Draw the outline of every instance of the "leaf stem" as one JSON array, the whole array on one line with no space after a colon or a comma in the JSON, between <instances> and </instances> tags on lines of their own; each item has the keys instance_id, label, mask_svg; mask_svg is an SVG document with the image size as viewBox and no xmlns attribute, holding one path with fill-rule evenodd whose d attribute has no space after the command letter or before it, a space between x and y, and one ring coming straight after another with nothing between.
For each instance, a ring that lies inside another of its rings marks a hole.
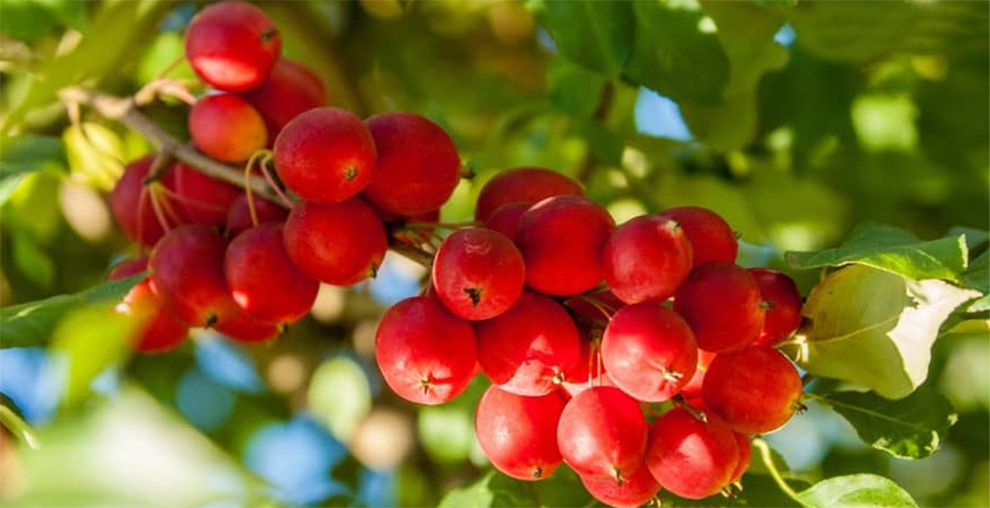
<instances>
[{"instance_id":1,"label":"leaf stem","mask_svg":"<svg viewBox=\"0 0 990 508\"><path fill-rule=\"evenodd\" d=\"M17 437L31 448L34 449L39 449L39 443L33 430L30 425L6 405L0 405L0 422Z\"/></svg>"},{"instance_id":2,"label":"leaf stem","mask_svg":"<svg viewBox=\"0 0 990 508\"><path fill-rule=\"evenodd\" d=\"M759 449L763 461L771 475L782 491L789 497L800 504L803 504L798 495L786 482L777 468L774 462L769 445L766 441L761 438L753 438L752 445Z\"/></svg>"}]
</instances>

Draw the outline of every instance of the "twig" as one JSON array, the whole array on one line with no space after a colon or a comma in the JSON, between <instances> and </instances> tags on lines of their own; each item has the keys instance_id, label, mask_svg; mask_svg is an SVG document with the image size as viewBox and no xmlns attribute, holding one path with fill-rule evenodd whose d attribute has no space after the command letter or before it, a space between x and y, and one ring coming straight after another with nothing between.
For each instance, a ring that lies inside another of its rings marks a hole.
<instances>
[{"instance_id":1,"label":"twig","mask_svg":"<svg viewBox=\"0 0 990 508\"><path fill-rule=\"evenodd\" d=\"M0 405L0 423L9 430L14 435L21 440L31 448L36 449L40 446L33 429L11 409L5 405Z\"/></svg>"},{"instance_id":2,"label":"twig","mask_svg":"<svg viewBox=\"0 0 990 508\"><path fill-rule=\"evenodd\" d=\"M760 452L763 461L769 472L779 487L788 497L801 504L798 494L786 482L777 467L771 454L771 450L768 444L761 438L754 438L752 443Z\"/></svg>"}]
</instances>

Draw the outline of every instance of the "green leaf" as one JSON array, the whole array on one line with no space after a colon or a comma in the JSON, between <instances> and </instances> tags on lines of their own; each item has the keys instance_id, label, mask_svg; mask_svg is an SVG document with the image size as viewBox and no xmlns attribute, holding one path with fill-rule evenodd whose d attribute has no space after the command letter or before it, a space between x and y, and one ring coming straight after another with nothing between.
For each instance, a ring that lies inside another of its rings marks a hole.
<instances>
[{"instance_id":1,"label":"green leaf","mask_svg":"<svg viewBox=\"0 0 990 508\"><path fill-rule=\"evenodd\" d=\"M795 341L785 344L784 349L807 371L816 375L854 382L873 390L883 397L894 399L905 397L926 380L933 346L941 325L958 306L980 294L936 279L915 281L869 266L856 264L831 273L811 292L802 312L810 321L810 325Z\"/></svg>"},{"instance_id":2,"label":"green leaf","mask_svg":"<svg viewBox=\"0 0 990 508\"><path fill-rule=\"evenodd\" d=\"M550 90L550 99L554 106L568 114L578 117L590 117L597 108L602 87L605 83L604 77L600 74L578 66L563 58L557 58L552 61L547 72L547 79Z\"/></svg>"},{"instance_id":3,"label":"green leaf","mask_svg":"<svg viewBox=\"0 0 990 508\"><path fill-rule=\"evenodd\" d=\"M55 282L56 269L54 261L41 247L31 232L24 229L14 229L12 236L14 262L18 269L32 281L40 287L46 290L50 290Z\"/></svg>"},{"instance_id":4,"label":"green leaf","mask_svg":"<svg viewBox=\"0 0 990 508\"><path fill-rule=\"evenodd\" d=\"M472 484L453 489L446 494L439 504L439 508L459 508L463 507L482 508L488 508L501 507L508 508L540 506L534 495L534 491L529 488L525 482L518 481L493 471Z\"/></svg>"},{"instance_id":5,"label":"green leaf","mask_svg":"<svg viewBox=\"0 0 990 508\"><path fill-rule=\"evenodd\" d=\"M68 165L64 146L60 139L55 137L30 134L25 134L6 140L0 148L0 205L6 203L26 174L38 171L65 171Z\"/></svg>"},{"instance_id":6,"label":"green leaf","mask_svg":"<svg viewBox=\"0 0 990 508\"><path fill-rule=\"evenodd\" d=\"M0 308L0 347L24 347L42 344L50 340L53 331L65 313L80 305L89 306L103 306L121 299L135 285L146 277L146 272L132 277L103 283L76 294L59 295L42 300Z\"/></svg>"},{"instance_id":7,"label":"green leaf","mask_svg":"<svg viewBox=\"0 0 990 508\"><path fill-rule=\"evenodd\" d=\"M805 506L809 508L917 508L917 503L902 488L892 481L880 476L869 474L858 474L832 478L818 483L808 489L798 493L798 499Z\"/></svg>"},{"instance_id":8,"label":"green leaf","mask_svg":"<svg viewBox=\"0 0 990 508\"><path fill-rule=\"evenodd\" d=\"M640 1L631 3L635 13L635 48L625 70L625 76L635 83L646 86L678 102L687 101L696 103L713 105L721 102L729 79L729 60L715 33L707 28L703 20L704 16L695 3L670 1Z\"/></svg>"},{"instance_id":9,"label":"green leaf","mask_svg":"<svg viewBox=\"0 0 990 508\"><path fill-rule=\"evenodd\" d=\"M597 160L614 167L621 167L624 145L623 140L617 135L609 130L600 122L590 119L576 119L570 124L576 134L585 140L591 153Z\"/></svg>"},{"instance_id":10,"label":"green leaf","mask_svg":"<svg viewBox=\"0 0 990 508\"><path fill-rule=\"evenodd\" d=\"M563 2L550 0L540 3L538 13L552 36L561 54L587 69L598 71L610 76L619 75L630 56L633 46L634 20L631 3L625 2L605 2L589 0L580 0Z\"/></svg>"},{"instance_id":11,"label":"green leaf","mask_svg":"<svg viewBox=\"0 0 990 508\"><path fill-rule=\"evenodd\" d=\"M50 351L53 361L45 367L51 370L45 375L63 382L60 404L70 406L84 401L91 391L92 381L114 363L131 352L130 342L134 337L133 330L141 323L129 317L112 311L109 306L82 306L73 309L61 319L52 334L53 339Z\"/></svg>"},{"instance_id":12,"label":"green leaf","mask_svg":"<svg viewBox=\"0 0 990 508\"><path fill-rule=\"evenodd\" d=\"M802 269L840 266L852 263L862 264L917 280L928 279L943 279L958 282L967 264L967 248L964 235L923 242L907 230L873 223L863 223L855 228L840 247L816 252L789 252L784 255L790 266Z\"/></svg>"},{"instance_id":13,"label":"green leaf","mask_svg":"<svg viewBox=\"0 0 990 508\"><path fill-rule=\"evenodd\" d=\"M4 21L1 32L12 37L26 41L31 42L53 33L56 28L66 26L81 29L85 21L85 3L69 0L4 0L0 5L0 16Z\"/></svg>"},{"instance_id":14,"label":"green leaf","mask_svg":"<svg viewBox=\"0 0 990 508\"><path fill-rule=\"evenodd\" d=\"M962 282L965 286L979 291L985 294L990 293L990 250L984 252L971 262L965 273L962 276Z\"/></svg>"},{"instance_id":15,"label":"green leaf","mask_svg":"<svg viewBox=\"0 0 990 508\"><path fill-rule=\"evenodd\" d=\"M797 40L801 45L830 60L852 63L864 63L898 53L914 53L931 54L966 48L987 41L988 12L983 4L964 2L937 2L922 4L909 1L896 1L881 3L862 1L839 2L799 2L789 13L789 20L797 34Z\"/></svg>"},{"instance_id":16,"label":"green leaf","mask_svg":"<svg viewBox=\"0 0 990 508\"><path fill-rule=\"evenodd\" d=\"M812 393L807 396L827 404L851 423L863 441L873 447L900 458L917 459L928 457L935 453L945 439L948 429L957 421L957 415L946 398L926 384L920 387L907 397L893 401L884 398L872 392L839 392L820 395Z\"/></svg>"}]
</instances>

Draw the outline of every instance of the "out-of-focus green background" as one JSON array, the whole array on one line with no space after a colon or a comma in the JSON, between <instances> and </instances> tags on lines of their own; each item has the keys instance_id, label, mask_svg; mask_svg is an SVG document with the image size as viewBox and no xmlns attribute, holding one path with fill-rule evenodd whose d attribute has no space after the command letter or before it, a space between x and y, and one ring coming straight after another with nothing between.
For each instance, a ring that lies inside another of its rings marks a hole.
<instances>
[{"instance_id":1,"label":"out-of-focus green background","mask_svg":"<svg viewBox=\"0 0 990 508\"><path fill-rule=\"evenodd\" d=\"M427 115L448 129L476 178L463 182L443 212L444 220L469 220L479 186L501 169L527 165L547 166L579 179L618 220L682 203L716 209L742 236L741 264L783 267L781 252L832 247L857 223L876 220L909 229L922 238L936 238L959 226L985 231L990 225L990 42L987 3L938 0L829 2L754 0L702 3L692 0L613 2L413 1L257 2L282 29L285 55L310 65L326 80L332 103L363 115L403 109ZM271 345L245 348L207 331L168 355L131 357L105 335L113 325L92 312L76 311L58 324L48 346L0 349L0 389L6 406L16 408L33 427L42 446L34 450L5 431L0 446L0 500L7 506L435 506L450 488L480 477L490 469L473 439L473 409L485 383L479 378L468 392L446 406L425 408L403 402L384 387L372 357L376 322L385 306L417 292L424 269L391 254L376 281L350 288L323 287L312 315ZM79 291L100 282L112 261L135 250L115 228L104 198L126 161L150 150L139 135L82 110L86 136L70 123L56 92L69 84L85 84L123 95L135 92L182 55L182 31L201 3L161 1L0 0L0 218L0 303L4 306ZM841 418L817 403L768 439L797 475L810 481L858 471L888 475L926 506L990 506L990 343L984 332L945 335L937 343L929 379L951 401L960 417L938 454L921 461L898 460L865 446ZM155 120L182 135L186 111L179 103L164 103L147 111ZM552 484L542 493L564 506L588 503L580 489ZM758 470L744 479L751 491L776 489ZM794 272L806 294L819 274ZM184 64L169 77L194 78Z\"/></svg>"}]
</instances>

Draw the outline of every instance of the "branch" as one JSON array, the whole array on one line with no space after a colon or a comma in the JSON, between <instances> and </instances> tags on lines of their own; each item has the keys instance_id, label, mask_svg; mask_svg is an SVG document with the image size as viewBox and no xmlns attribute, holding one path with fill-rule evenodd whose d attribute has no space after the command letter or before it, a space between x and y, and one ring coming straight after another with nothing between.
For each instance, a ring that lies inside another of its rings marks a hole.
<instances>
[{"instance_id":1,"label":"branch","mask_svg":"<svg viewBox=\"0 0 990 508\"><path fill-rule=\"evenodd\" d=\"M174 158L193 167L206 175L242 188L245 184L243 168L227 165L205 155L172 136L142 113L133 97L123 98L78 87L68 87L59 93L61 100L69 104L79 104L91 107L104 118L121 122L131 129L141 134L165 156ZM273 201L278 202L278 196L262 177L250 175L248 181L252 191Z\"/></svg>"},{"instance_id":2,"label":"branch","mask_svg":"<svg viewBox=\"0 0 990 508\"><path fill-rule=\"evenodd\" d=\"M169 134L139 110L138 103L134 97L124 98L79 87L69 87L60 92L59 97L65 103L89 106L106 119L118 121L133 130L143 135L159 152L154 164L156 170L162 171L169 160L176 159L191 166L202 173L242 189L249 185L252 192L264 197L277 204L284 206L276 191L263 177L251 174L245 180L244 169L225 164L199 152L187 144L183 143ZM428 268L432 265L433 255L426 251L410 246L390 237L389 243L392 250Z\"/></svg>"}]
</instances>

